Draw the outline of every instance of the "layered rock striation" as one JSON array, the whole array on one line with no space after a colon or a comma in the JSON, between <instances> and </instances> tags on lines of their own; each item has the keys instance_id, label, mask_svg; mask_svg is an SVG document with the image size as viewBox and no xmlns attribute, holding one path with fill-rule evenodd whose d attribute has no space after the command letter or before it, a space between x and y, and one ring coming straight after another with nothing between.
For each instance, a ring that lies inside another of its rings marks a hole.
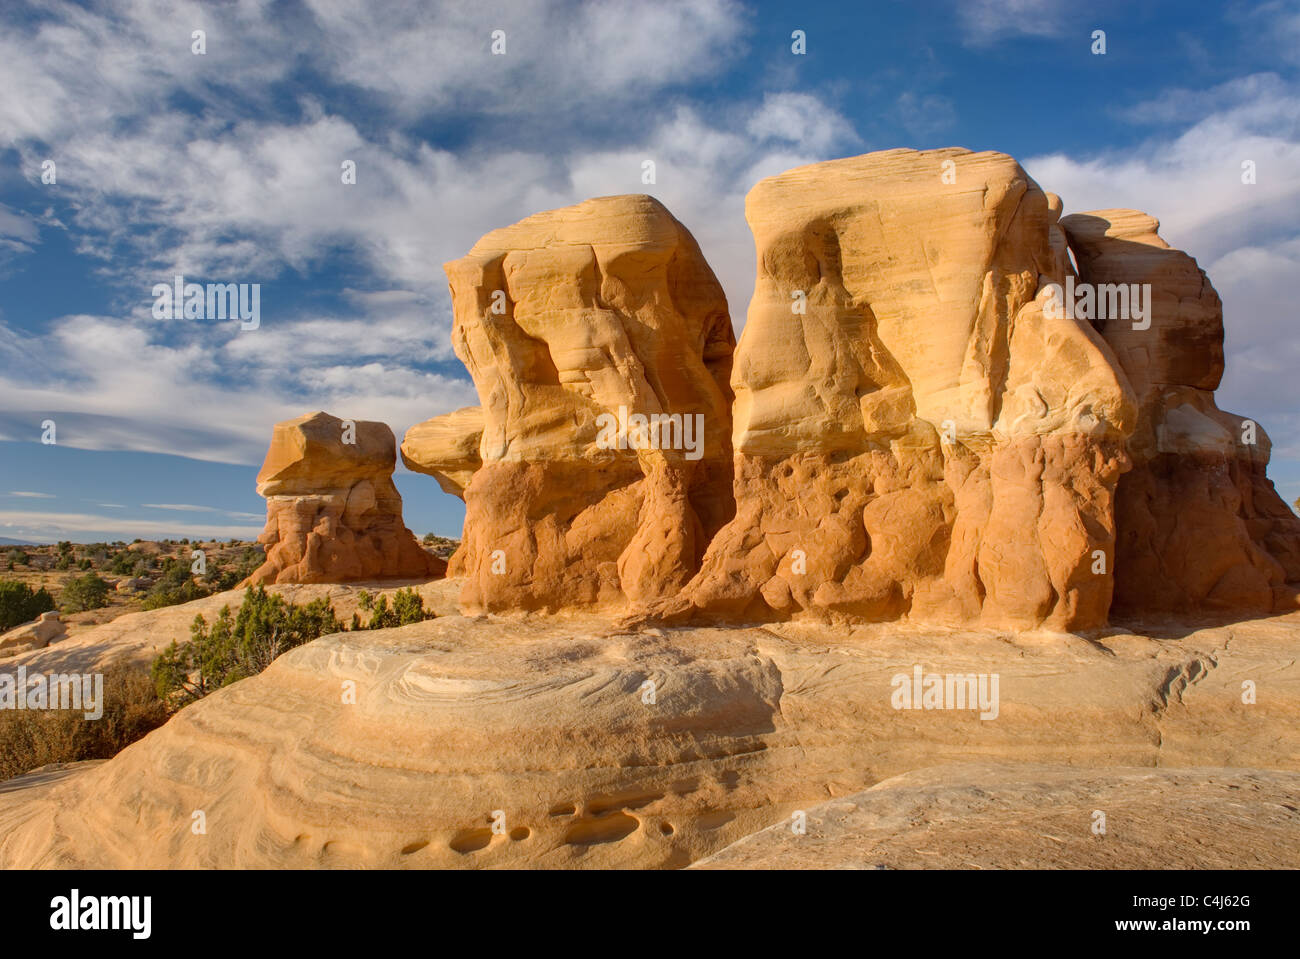
<instances>
[{"instance_id":1,"label":"layered rock striation","mask_svg":"<svg viewBox=\"0 0 1300 959\"><path fill-rule=\"evenodd\" d=\"M1116 500L1117 547L1115 609L1127 613L1232 610L1260 612L1295 609L1300 579L1300 520L1277 494L1266 473L1272 444L1260 423L1219 409L1214 395L1224 371L1222 302L1195 259L1161 240L1156 219L1138 211L1119 209L1071 215L1062 219L1083 282L1102 293L1089 313L1137 394L1139 423L1127 446L1134 468L1121 479ZM1148 297L1148 317L1097 316L1102 299Z\"/></svg>"},{"instance_id":2,"label":"layered rock striation","mask_svg":"<svg viewBox=\"0 0 1300 959\"><path fill-rule=\"evenodd\" d=\"M267 499L267 524L258 541L266 547L266 561L249 578L246 583L333 583L379 579L426 579L445 574L446 563L424 550L402 522L402 499L391 479L396 462L395 439L389 427L379 422L342 420L321 411L276 424L266 458L258 476L258 492Z\"/></svg>"},{"instance_id":3,"label":"layered rock striation","mask_svg":"<svg viewBox=\"0 0 1300 959\"><path fill-rule=\"evenodd\" d=\"M1126 464L1124 442L1135 426L1134 397L1104 341L1089 325L1047 310L1050 284L1062 284L1070 267L1058 225L1060 201L1041 190L1011 157L995 153L895 150L804 167L761 181L747 198L746 211L758 248L758 278L733 376L736 517L711 544L700 574L676 602L708 615L747 620L844 617L1080 629L1104 624L1112 597L1113 489Z\"/></svg>"},{"instance_id":4,"label":"layered rock striation","mask_svg":"<svg viewBox=\"0 0 1300 959\"><path fill-rule=\"evenodd\" d=\"M791 867L816 859L803 840L853 855L852 833L827 832L820 804L837 797L888 812L857 792L912 770L949 795L896 795L904 812L890 841L908 866L924 856L906 853L911 840L941 839L951 854L998 853L991 865L1061 865L1034 827L1106 856L1092 832L1088 795L1106 795L1113 866L1224 864L1220 852L1236 838L1237 865L1277 864L1276 835L1297 835L1294 789L1300 762L1300 613L1155 638L1120 631L1099 644L1060 635L921 628L891 623L831 628L799 623L622 632L602 616L461 617L452 613L397 629L347 631L294 648L258 675L217 690L110 760L37 771L0 788L0 868L394 868L655 868L691 864L765 827L783 828ZM163 644L237 596L226 595L115 620L82 645L82 656L107 648ZM997 675L994 718L973 695L962 708L924 708L920 694L904 705L897 695L919 669L932 676ZM299 602L326 595L346 617L345 587L301 586L283 594ZM956 776L949 765L973 758L1002 767L973 776ZM1186 787L1150 789L1152 779L1182 768ZM1242 703L1242 678L1259 681L1259 703ZM807 811L807 836L790 832L793 810ZM27 663L50 670L60 642ZM1210 801L1197 782L1228 777ZM1149 827L1160 830L1161 842L1130 842ZM194 810L205 811L206 833L193 831ZM1026 763L1059 767L1047 779ZM1291 770L1279 778L1251 770Z\"/></svg>"},{"instance_id":5,"label":"layered rock striation","mask_svg":"<svg viewBox=\"0 0 1300 959\"><path fill-rule=\"evenodd\" d=\"M597 198L569 208L541 213L483 237L464 258L446 264L454 311L453 346L473 377L482 407L459 411L412 428L402 446L408 467L433 474L444 488L464 496L467 514L462 545L452 561L453 572L466 577L461 600L467 610L538 609L623 605L674 596L694 574L709 540L732 515L729 380L734 338L724 293L690 233L657 201L644 195Z\"/></svg>"}]
</instances>

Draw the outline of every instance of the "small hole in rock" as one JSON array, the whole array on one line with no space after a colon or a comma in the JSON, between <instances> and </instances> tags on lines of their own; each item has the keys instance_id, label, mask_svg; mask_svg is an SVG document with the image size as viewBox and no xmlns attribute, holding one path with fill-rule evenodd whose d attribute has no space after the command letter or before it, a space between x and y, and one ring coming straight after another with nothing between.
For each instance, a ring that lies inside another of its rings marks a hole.
<instances>
[{"instance_id":1,"label":"small hole in rock","mask_svg":"<svg viewBox=\"0 0 1300 959\"><path fill-rule=\"evenodd\" d=\"M464 830L454 837L449 844L451 849L462 854L466 854L486 848L490 844L493 834L488 828Z\"/></svg>"}]
</instances>

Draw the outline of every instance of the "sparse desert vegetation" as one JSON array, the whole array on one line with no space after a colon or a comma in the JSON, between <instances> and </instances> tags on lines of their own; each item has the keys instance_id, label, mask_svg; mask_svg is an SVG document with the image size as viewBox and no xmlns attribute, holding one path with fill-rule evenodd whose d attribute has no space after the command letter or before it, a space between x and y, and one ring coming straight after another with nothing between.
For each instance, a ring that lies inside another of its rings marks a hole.
<instances>
[{"instance_id":1,"label":"sparse desert vegetation","mask_svg":"<svg viewBox=\"0 0 1300 959\"><path fill-rule=\"evenodd\" d=\"M41 710L0 710L0 781L49 764L110 758L166 721L168 713L148 677L133 669L121 668L105 673L103 681L103 715L97 719L87 719L82 711L63 709Z\"/></svg>"},{"instance_id":2,"label":"sparse desert vegetation","mask_svg":"<svg viewBox=\"0 0 1300 959\"><path fill-rule=\"evenodd\" d=\"M55 609L54 597L43 586L35 589L26 583L10 580L0 580L0 631L4 631L37 618L40 614Z\"/></svg>"},{"instance_id":3,"label":"sparse desert vegetation","mask_svg":"<svg viewBox=\"0 0 1300 959\"><path fill-rule=\"evenodd\" d=\"M106 622L124 614L179 604L234 588L262 564L266 555L260 543L236 540L146 540L76 544L65 541L54 544L13 546L0 553L0 632L29 621L43 612L57 609L72 631ZM451 555L460 542L430 533L422 541L425 550L444 559ZM194 572L195 551L203 551L203 573Z\"/></svg>"}]
</instances>

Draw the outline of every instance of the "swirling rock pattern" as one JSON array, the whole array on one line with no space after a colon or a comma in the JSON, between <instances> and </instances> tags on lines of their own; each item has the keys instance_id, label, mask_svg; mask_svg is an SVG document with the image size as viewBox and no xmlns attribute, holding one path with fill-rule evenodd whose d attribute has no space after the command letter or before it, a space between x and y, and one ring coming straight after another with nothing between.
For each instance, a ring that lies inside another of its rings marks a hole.
<instances>
[{"instance_id":1,"label":"swirling rock pattern","mask_svg":"<svg viewBox=\"0 0 1300 959\"><path fill-rule=\"evenodd\" d=\"M1300 770L1300 613L1158 639L1117 630L1101 644L1054 634L924 629L900 623L838 628L799 623L752 628L691 627L623 632L601 617L442 617L399 629L340 633L289 651L264 672L200 700L108 762L34 773L0 785L0 866L103 866L676 867L698 861L748 834L910 770L970 760L1090 767L1227 766ZM1000 676L997 718L986 722L973 709L898 709L893 694L918 665L928 674ZM1242 677L1259 682L1258 704L1242 704ZM195 812L203 812L205 832L194 832Z\"/></svg>"}]
</instances>

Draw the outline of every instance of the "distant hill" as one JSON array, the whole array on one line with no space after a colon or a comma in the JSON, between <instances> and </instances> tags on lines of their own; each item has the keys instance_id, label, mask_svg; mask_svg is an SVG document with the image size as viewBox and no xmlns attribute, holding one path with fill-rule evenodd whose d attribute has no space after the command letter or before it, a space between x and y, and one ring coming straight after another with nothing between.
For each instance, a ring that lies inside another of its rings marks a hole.
<instances>
[{"instance_id":1,"label":"distant hill","mask_svg":"<svg viewBox=\"0 0 1300 959\"><path fill-rule=\"evenodd\" d=\"M18 540L0 537L0 546L15 546L38 545L31 542L30 541Z\"/></svg>"}]
</instances>

